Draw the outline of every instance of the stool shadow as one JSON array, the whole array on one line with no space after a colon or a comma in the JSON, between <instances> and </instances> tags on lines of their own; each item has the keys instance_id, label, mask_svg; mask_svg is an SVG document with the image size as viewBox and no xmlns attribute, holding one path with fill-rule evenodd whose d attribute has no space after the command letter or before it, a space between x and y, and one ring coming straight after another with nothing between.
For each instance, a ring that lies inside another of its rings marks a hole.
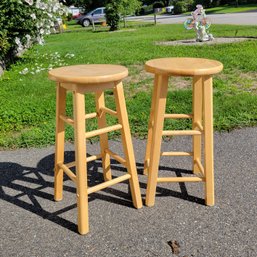
<instances>
[{"instance_id":1,"label":"stool shadow","mask_svg":"<svg viewBox=\"0 0 257 257\"><path fill-rule=\"evenodd\" d=\"M65 183L63 188L64 192L64 199L67 192L74 193L74 203L70 205L53 212L47 209L58 203L54 203L53 192L54 183L53 181L54 154L52 154L39 161L36 168L32 167L23 166L19 164L10 162L4 162L0 163L0 199L1 199L33 213L41 217L57 224L65 228L77 233L77 225L69 220L60 217L60 215L77 207L76 200L76 190L75 185L70 186ZM89 195L89 202L98 199L104 201L110 202L128 207L133 208L130 194L114 188L107 188ZM102 173L98 172L101 170L101 161L93 161L88 164L88 186L90 187L95 185L104 181ZM74 151L67 151L65 154L65 162L69 162L74 161ZM125 173L125 168L118 166L116 161L112 161L111 168ZM65 174L64 181L70 180ZM129 189L128 181L125 182ZM113 176L114 179L117 176Z\"/></svg>"},{"instance_id":2,"label":"stool shadow","mask_svg":"<svg viewBox=\"0 0 257 257\"><path fill-rule=\"evenodd\" d=\"M163 197L170 196L178 198L192 202L202 205L205 205L205 200L201 198L195 196L189 195L184 182L179 182L180 189L181 191L180 192L161 187L157 184L156 191L156 196L159 197ZM169 167L161 165L160 164L159 169L160 170L169 171L173 172L176 177L182 177L183 174L192 174L192 170L182 169ZM139 174L143 174L143 170L144 164L140 163L137 163L137 170ZM140 183L140 188L142 188L146 189L147 185L144 183ZM142 194L142 196L146 196L144 195Z\"/></svg>"},{"instance_id":3,"label":"stool shadow","mask_svg":"<svg viewBox=\"0 0 257 257\"><path fill-rule=\"evenodd\" d=\"M51 213L47 208L59 203L54 203L53 192L54 183L53 181L54 154L52 154L47 156L38 162L37 167L31 167L23 166L19 164L10 162L4 162L0 163L0 199L4 200L41 217L57 224L76 233L77 233L77 225L74 223L60 216L60 215L73 209L77 206L75 198L76 190L75 186L66 185L69 183L64 183L64 199L65 197L65 193L74 193L74 203ZM128 180L121 183L124 184L128 187L128 193L118 189L110 187L89 195L89 202L96 200L100 200L109 202L131 208L133 208ZM179 183L181 192L171 190L157 186L157 196L171 196L194 202L201 204L204 204L204 200L193 196L188 195L186 188L184 183ZM89 163L88 164L88 186L91 187L104 181L101 170L101 161L94 161ZM113 159L111 162L111 169L120 172L126 172L126 169ZM176 175L180 176L184 173L191 173L191 171L178 169L173 169L169 167L160 166L160 169L175 171ZM65 162L70 162L75 160L74 151L65 151ZM143 163L137 163L137 168L140 174L143 169ZM140 187L146 189L146 183L140 182ZM65 174L64 181L70 180ZM48 207L42 207L42 201L46 201L47 204L43 203L43 205ZM113 178L118 177L113 175ZM26 200L23 199L24 196Z\"/></svg>"}]
</instances>

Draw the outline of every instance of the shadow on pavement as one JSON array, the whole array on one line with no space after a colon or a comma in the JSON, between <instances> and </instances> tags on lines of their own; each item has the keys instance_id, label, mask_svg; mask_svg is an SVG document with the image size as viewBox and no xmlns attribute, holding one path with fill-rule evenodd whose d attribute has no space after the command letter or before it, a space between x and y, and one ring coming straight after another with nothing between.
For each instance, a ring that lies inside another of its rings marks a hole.
<instances>
[{"instance_id":1,"label":"shadow on pavement","mask_svg":"<svg viewBox=\"0 0 257 257\"><path fill-rule=\"evenodd\" d=\"M54 184L53 182L54 153L40 160L36 168L23 166L16 163L6 162L0 163L0 199L6 201L35 214L41 217L57 224L65 228L77 233L77 224L59 216L77 207L75 203L58 210L53 211L49 211L54 205L53 190ZM107 188L101 191L109 194L107 195L100 192L89 195L89 202L97 199L108 202L132 208L131 195L126 192L113 188ZM204 200L200 198L188 195L186 188L184 183L179 183L181 192L178 192L157 186L157 197L172 196L200 204L204 204ZM103 182L103 177L99 169L101 170L101 161L96 161L88 163L88 186L90 187ZM176 176L180 177L184 174L192 173L191 171L160 166L160 169L175 172ZM111 169L118 172L126 172L126 169L121 166L115 161L111 161ZM65 151L65 162L69 162L74 161L75 157L73 151ZM75 186L71 186L66 183L63 188L64 192L74 193L74 202L76 191ZM143 167L143 163L137 163L138 172L142 174ZM146 189L146 183L140 182L140 187ZM126 184L129 192L129 185L127 180L121 184ZM64 176L64 181L69 180L67 176ZM114 178L118 176L113 176Z\"/></svg>"}]
</instances>

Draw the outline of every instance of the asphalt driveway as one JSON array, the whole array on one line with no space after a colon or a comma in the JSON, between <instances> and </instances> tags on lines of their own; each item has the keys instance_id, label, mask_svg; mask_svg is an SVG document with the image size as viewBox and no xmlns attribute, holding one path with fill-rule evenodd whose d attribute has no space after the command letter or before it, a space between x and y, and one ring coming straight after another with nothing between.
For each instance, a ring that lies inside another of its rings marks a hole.
<instances>
[{"instance_id":1,"label":"asphalt driveway","mask_svg":"<svg viewBox=\"0 0 257 257\"><path fill-rule=\"evenodd\" d=\"M253 11L251 12L239 13L217 14L208 14L207 17L211 22L213 24L220 24L241 25L257 25L257 11ZM160 24L183 24L186 19L192 16L190 15L187 16L183 15L157 15L157 23ZM154 17L152 16L134 16L127 19L138 21L154 22Z\"/></svg>"},{"instance_id":2,"label":"asphalt driveway","mask_svg":"<svg viewBox=\"0 0 257 257\"><path fill-rule=\"evenodd\" d=\"M144 257L148 256L227 257L257 257L257 127L234 130L229 133L215 133L215 170L216 204L213 208L204 205L202 185L198 183L159 184L157 190L156 203L154 207L144 207L139 210L133 209L128 192L128 186L125 182L91 195L89 204L90 216L90 233L81 237L76 231L76 201L74 185L69 180L65 180L64 199L60 202L53 202L53 147L38 149L23 149L12 151L0 151L0 256L6 257L13 256L61 256L97 256L102 257L123 256ZM161 159L160 175L184 176L191 170L191 159L187 157L166 158ZM146 177L142 175L143 160L145 149L145 141L134 139L134 146L142 195L145 198ZM187 150L190 146L191 140L186 137L178 137L173 140L163 143L163 149ZM100 160L89 164L89 185L102 182L101 165ZM168 242L176 240L179 245L180 254L172 254L172 250ZM114 176L124 173L124 169L114 161L112 167ZM74 159L73 145L69 144L66 149L66 160ZM119 141L111 141L112 151L121 151ZM89 153L93 154L98 148L97 144L89 145Z\"/></svg>"}]
</instances>

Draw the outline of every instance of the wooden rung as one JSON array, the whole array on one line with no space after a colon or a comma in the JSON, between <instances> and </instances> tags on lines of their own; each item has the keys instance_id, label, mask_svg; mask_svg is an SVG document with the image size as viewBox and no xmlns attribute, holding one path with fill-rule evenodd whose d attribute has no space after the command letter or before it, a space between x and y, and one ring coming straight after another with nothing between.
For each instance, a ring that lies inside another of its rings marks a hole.
<instances>
[{"instance_id":1,"label":"wooden rung","mask_svg":"<svg viewBox=\"0 0 257 257\"><path fill-rule=\"evenodd\" d=\"M161 156L191 156L194 154L191 152L163 152L162 151Z\"/></svg>"},{"instance_id":2,"label":"wooden rung","mask_svg":"<svg viewBox=\"0 0 257 257\"><path fill-rule=\"evenodd\" d=\"M94 113L90 113L85 115L85 119L88 119L97 117L97 113L95 111Z\"/></svg>"},{"instance_id":3,"label":"wooden rung","mask_svg":"<svg viewBox=\"0 0 257 257\"><path fill-rule=\"evenodd\" d=\"M108 154L114 159L125 166L126 166L126 160L121 157L117 154L108 149L105 149L105 152Z\"/></svg>"},{"instance_id":4,"label":"wooden rung","mask_svg":"<svg viewBox=\"0 0 257 257\"><path fill-rule=\"evenodd\" d=\"M92 187L88 188L87 193L88 191L88 194L95 192L96 192L105 188L116 184L129 179L131 178L131 175L130 174L126 174L124 175L123 175L114 179L107 181Z\"/></svg>"},{"instance_id":5,"label":"wooden rung","mask_svg":"<svg viewBox=\"0 0 257 257\"><path fill-rule=\"evenodd\" d=\"M164 136L177 136L192 135L200 135L202 134L201 131L195 130L166 130L168 131L163 131L162 134Z\"/></svg>"},{"instance_id":6,"label":"wooden rung","mask_svg":"<svg viewBox=\"0 0 257 257\"><path fill-rule=\"evenodd\" d=\"M110 109L106 107L101 107L101 111L109 114L115 116L117 116L117 112Z\"/></svg>"},{"instance_id":7,"label":"wooden rung","mask_svg":"<svg viewBox=\"0 0 257 257\"><path fill-rule=\"evenodd\" d=\"M196 122L195 123L195 124L199 129L202 133L203 130L203 127L201 123L198 121Z\"/></svg>"},{"instance_id":8,"label":"wooden rung","mask_svg":"<svg viewBox=\"0 0 257 257\"><path fill-rule=\"evenodd\" d=\"M100 154L96 154L98 155L93 155L89 157L86 158L86 162L89 162L102 158L102 155Z\"/></svg>"},{"instance_id":9,"label":"wooden rung","mask_svg":"<svg viewBox=\"0 0 257 257\"><path fill-rule=\"evenodd\" d=\"M77 179L76 180L76 175L64 164L58 164L58 165L62 170L63 168L63 170L68 177L75 183L76 183Z\"/></svg>"},{"instance_id":10,"label":"wooden rung","mask_svg":"<svg viewBox=\"0 0 257 257\"><path fill-rule=\"evenodd\" d=\"M200 174L198 174L202 177L204 177L205 171L204 173L204 168L201 163L199 159L197 158L195 161L197 165L200 170Z\"/></svg>"},{"instance_id":11,"label":"wooden rung","mask_svg":"<svg viewBox=\"0 0 257 257\"><path fill-rule=\"evenodd\" d=\"M159 177L158 179L157 177L157 182L161 183L170 182L198 182L205 181L205 178L195 177Z\"/></svg>"},{"instance_id":12,"label":"wooden rung","mask_svg":"<svg viewBox=\"0 0 257 257\"><path fill-rule=\"evenodd\" d=\"M73 119L69 117L64 115L60 115L60 118L65 122L72 126L74 126L74 121ZM97 117L97 113L90 113L85 115L85 119L93 118Z\"/></svg>"},{"instance_id":13,"label":"wooden rung","mask_svg":"<svg viewBox=\"0 0 257 257\"><path fill-rule=\"evenodd\" d=\"M64 115L60 115L60 119L61 119L65 122L72 126L74 126L74 120L71 118Z\"/></svg>"},{"instance_id":14,"label":"wooden rung","mask_svg":"<svg viewBox=\"0 0 257 257\"><path fill-rule=\"evenodd\" d=\"M110 126L105 128L98 129L93 131L87 132L85 133L85 137L88 138L100 135L106 133L113 131L118 130L122 128L122 125L121 124L117 124L117 125Z\"/></svg>"},{"instance_id":15,"label":"wooden rung","mask_svg":"<svg viewBox=\"0 0 257 257\"><path fill-rule=\"evenodd\" d=\"M71 168L76 166L76 162L74 162L76 161L64 164L67 168Z\"/></svg>"},{"instance_id":16,"label":"wooden rung","mask_svg":"<svg viewBox=\"0 0 257 257\"><path fill-rule=\"evenodd\" d=\"M102 158L102 155L100 154L96 155L93 155L89 157L86 158L86 162L89 162ZM71 168L76 166L76 162L74 161L75 162L66 163L65 165L66 167Z\"/></svg>"},{"instance_id":17,"label":"wooden rung","mask_svg":"<svg viewBox=\"0 0 257 257\"><path fill-rule=\"evenodd\" d=\"M193 115L191 114L164 114L164 118L179 119L192 119Z\"/></svg>"}]
</instances>

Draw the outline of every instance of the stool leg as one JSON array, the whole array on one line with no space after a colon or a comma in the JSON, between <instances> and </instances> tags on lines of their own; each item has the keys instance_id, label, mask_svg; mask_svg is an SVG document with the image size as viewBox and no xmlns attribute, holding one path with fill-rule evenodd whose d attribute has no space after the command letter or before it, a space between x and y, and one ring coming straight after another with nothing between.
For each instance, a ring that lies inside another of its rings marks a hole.
<instances>
[{"instance_id":1,"label":"stool leg","mask_svg":"<svg viewBox=\"0 0 257 257\"><path fill-rule=\"evenodd\" d=\"M88 205L87 182L86 152L85 127L85 111L84 94L77 91L76 90L73 94L74 117L74 121L75 147L76 174L77 205L78 211L78 230L80 234L85 234L89 231L88 216Z\"/></svg>"},{"instance_id":2,"label":"stool leg","mask_svg":"<svg viewBox=\"0 0 257 257\"><path fill-rule=\"evenodd\" d=\"M202 87L203 89L202 81L202 77L200 76L197 76L193 77L193 104L192 108L193 112L193 120L192 129L195 130L199 130L197 123L198 121L201 125L202 123ZM197 158L201 163L201 135L194 135L193 138L193 173L196 174L200 172L200 170L196 162Z\"/></svg>"},{"instance_id":3,"label":"stool leg","mask_svg":"<svg viewBox=\"0 0 257 257\"><path fill-rule=\"evenodd\" d=\"M131 176L130 181L129 179L130 188L132 196L133 204L136 208L141 208L142 206L142 201L139 184L137 173L133 148L130 129L129 125L126 105L124 95L123 86L121 81L114 89L114 93L119 122L122 126L121 133L123 148L123 149L125 156L126 161L126 165L128 172Z\"/></svg>"},{"instance_id":4,"label":"stool leg","mask_svg":"<svg viewBox=\"0 0 257 257\"><path fill-rule=\"evenodd\" d=\"M154 88L152 94L150 115L149 119L148 128L148 133L146 149L144 165L144 169L143 174L146 175L148 174L149 163L150 157L150 151L152 147L152 134L154 123L154 110L156 102L156 98L157 84L157 77L155 77L154 82Z\"/></svg>"},{"instance_id":5,"label":"stool leg","mask_svg":"<svg viewBox=\"0 0 257 257\"><path fill-rule=\"evenodd\" d=\"M210 77L204 77L203 80L203 95L204 117L204 126L205 156L205 176L206 180L205 185L206 195L205 202L206 200L206 205L213 206L214 204L214 173L213 168L214 170L213 155L213 97L212 78Z\"/></svg>"},{"instance_id":6,"label":"stool leg","mask_svg":"<svg viewBox=\"0 0 257 257\"><path fill-rule=\"evenodd\" d=\"M63 196L63 170L57 165L64 162L64 155L65 133L65 126L64 122L60 117L60 115L65 115L66 99L66 89L62 87L61 87L60 83L57 83L56 92L56 133L55 154L55 162L54 183L54 197L55 201L59 201L62 200Z\"/></svg>"},{"instance_id":7,"label":"stool leg","mask_svg":"<svg viewBox=\"0 0 257 257\"><path fill-rule=\"evenodd\" d=\"M100 135L100 142L102 159L102 163L104 178L105 181L111 180L112 179L110 163L110 158L109 154L104 151L109 148L108 143L108 134L106 133ZM104 93L103 91L99 91L95 93L96 105L96 109L98 114L97 118L98 122L98 126L99 128L103 128L107 127L106 119L106 115L103 111L102 113L100 108L105 107Z\"/></svg>"},{"instance_id":8,"label":"stool leg","mask_svg":"<svg viewBox=\"0 0 257 257\"><path fill-rule=\"evenodd\" d=\"M160 156L162 136L164 117L166 106L166 101L168 86L168 76L158 76L157 80L157 88L155 97L156 99L154 109L154 123L152 141L152 145L150 153L150 158L148 174L148 178L146 196L146 206L153 206L155 202L155 197L157 182L158 175L158 171Z\"/></svg>"}]
</instances>

